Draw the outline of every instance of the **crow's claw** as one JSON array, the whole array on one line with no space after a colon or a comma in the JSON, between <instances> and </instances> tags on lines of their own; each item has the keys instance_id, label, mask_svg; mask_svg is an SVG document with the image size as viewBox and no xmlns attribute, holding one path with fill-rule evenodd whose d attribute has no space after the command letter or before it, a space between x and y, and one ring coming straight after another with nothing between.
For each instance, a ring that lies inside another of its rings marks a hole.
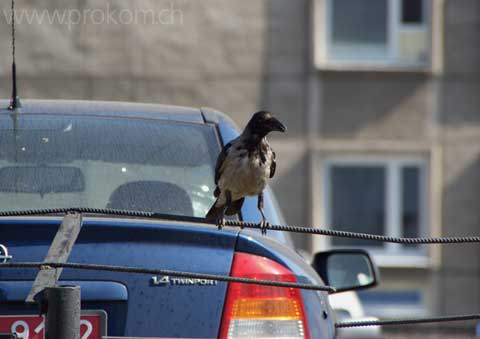
<instances>
[{"instance_id":1,"label":"crow's claw","mask_svg":"<svg viewBox=\"0 0 480 339\"><path fill-rule=\"evenodd\" d=\"M259 224L262 234L263 235L267 235L267 231L269 227L270 229L271 224L266 220L265 219Z\"/></svg>"},{"instance_id":2,"label":"crow's claw","mask_svg":"<svg viewBox=\"0 0 480 339\"><path fill-rule=\"evenodd\" d=\"M216 224L219 230L222 230L226 225L225 218L223 217L219 217L216 222Z\"/></svg>"}]
</instances>

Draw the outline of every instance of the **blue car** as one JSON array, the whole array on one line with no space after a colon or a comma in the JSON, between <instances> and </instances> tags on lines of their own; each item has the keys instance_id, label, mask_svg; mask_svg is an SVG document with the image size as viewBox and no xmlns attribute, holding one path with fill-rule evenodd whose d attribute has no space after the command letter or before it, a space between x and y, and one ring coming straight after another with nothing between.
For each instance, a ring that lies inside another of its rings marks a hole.
<instances>
[{"instance_id":1,"label":"blue car","mask_svg":"<svg viewBox=\"0 0 480 339\"><path fill-rule=\"evenodd\" d=\"M217 156L223 145L239 134L229 117L212 110L156 105L94 102L51 101L25 101L20 112L0 110L0 212L11 211L11 217L0 217L0 262L40 262L44 260L62 220L62 214L21 216L21 211L55 208L97 208L97 213L83 213L83 226L68 260L74 263L129 266L321 285L330 285L343 292L375 285L375 270L366 254L360 251L330 251L317 254L312 264L305 261L295 252L288 234L274 231L263 237L258 230L227 227L223 230L206 223L204 217L214 201L214 169ZM335 337L335 320L325 292L197 279L113 272L63 269L59 284L81 286L82 304L81 339L97 339L107 335L113 337L199 338L307 338L330 339ZM38 316L38 305L24 303L39 270L32 268L0 268L0 333L16 332L20 338L31 339L44 338L43 318ZM284 223L271 189L267 189L265 197L265 212L272 225ZM251 222L261 221L255 199L248 199L236 219ZM155 212L156 218L130 217L112 212L112 210ZM0 107L8 107L7 101L0 101Z\"/></svg>"}]
</instances>

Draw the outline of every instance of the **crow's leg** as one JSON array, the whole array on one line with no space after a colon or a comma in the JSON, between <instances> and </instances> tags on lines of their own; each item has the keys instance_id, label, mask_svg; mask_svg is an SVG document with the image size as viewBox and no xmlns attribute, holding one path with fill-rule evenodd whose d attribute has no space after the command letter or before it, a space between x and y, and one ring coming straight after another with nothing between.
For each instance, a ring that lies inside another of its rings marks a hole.
<instances>
[{"instance_id":1,"label":"crow's leg","mask_svg":"<svg viewBox=\"0 0 480 339\"><path fill-rule=\"evenodd\" d=\"M264 213L263 208L264 207L263 192L258 195L258 208L262 216L262 222L260 223L260 227L263 235L265 235L267 234L267 230L270 225L270 224L267 220Z\"/></svg>"},{"instance_id":2,"label":"crow's leg","mask_svg":"<svg viewBox=\"0 0 480 339\"><path fill-rule=\"evenodd\" d=\"M225 216L226 212L230 206L232 202L232 199L231 192L227 190L225 191L226 197L226 202L224 206L223 207L221 214L218 216L216 224L217 224L219 230L222 230L225 226Z\"/></svg>"}]
</instances>

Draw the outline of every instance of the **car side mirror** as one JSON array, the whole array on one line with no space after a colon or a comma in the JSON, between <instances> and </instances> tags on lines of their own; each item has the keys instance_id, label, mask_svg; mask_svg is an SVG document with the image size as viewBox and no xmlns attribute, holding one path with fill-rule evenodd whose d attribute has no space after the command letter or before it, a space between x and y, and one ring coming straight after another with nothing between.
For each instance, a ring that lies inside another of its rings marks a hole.
<instances>
[{"instance_id":1,"label":"car side mirror","mask_svg":"<svg viewBox=\"0 0 480 339\"><path fill-rule=\"evenodd\" d=\"M357 290L369 288L376 286L378 273L376 268L367 252L363 250L330 250L332 251L320 252L315 255L312 265L317 272L326 284L336 289L336 293L346 291Z\"/></svg>"}]
</instances>

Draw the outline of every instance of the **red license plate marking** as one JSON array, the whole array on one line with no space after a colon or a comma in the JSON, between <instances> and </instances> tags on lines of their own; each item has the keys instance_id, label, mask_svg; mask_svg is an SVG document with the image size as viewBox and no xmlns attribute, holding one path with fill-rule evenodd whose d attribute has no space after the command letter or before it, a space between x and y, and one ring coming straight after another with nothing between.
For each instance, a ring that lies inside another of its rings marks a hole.
<instances>
[{"instance_id":1,"label":"red license plate marking","mask_svg":"<svg viewBox=\"0 0 480 339\"><path fill-rule=\"evenodd\" d=\"M44 318L40 316L0 316L0 333L17 333L18 338L23 339L44 339Z\"/></svg>"},{"instance_id":2,"label":"red license plate marking","mask_svg":"<svg viewBox=\"0 0 480 339\"><path fill-rule=\"evenodd\" d=\"M16 333L19 339L45 339L45 322L43 316L24 315L16 316L4 316L0 315L0 333ZM105 316L94 314L81 315L80 330L80 339L100 339L105 335L106 321Z\"/></svg>"}]
</instances>

